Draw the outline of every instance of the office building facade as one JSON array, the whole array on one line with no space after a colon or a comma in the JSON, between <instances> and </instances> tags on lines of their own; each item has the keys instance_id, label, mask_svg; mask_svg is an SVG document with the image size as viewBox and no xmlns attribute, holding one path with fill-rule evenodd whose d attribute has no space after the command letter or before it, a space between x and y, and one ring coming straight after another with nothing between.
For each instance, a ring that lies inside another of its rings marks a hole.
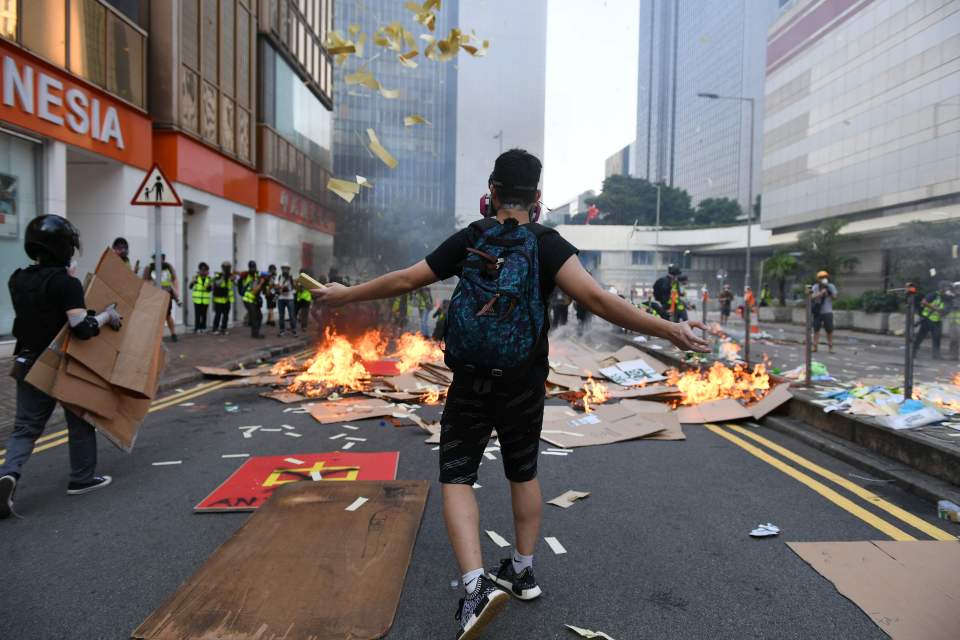
<instances>
[{"instance_id":1,"label":"office building facade","mask_svg":"<svg viewBox=\"0 0 960 640\"><path fill-rule=\"evenodd\" d=\"M367 277L385 269L401 267L422 256L455 229L456 138L457 124L457 59L446 62L428 60L422 55L415 58L416 69L399 64L396 53L373 44L373 35L380 26L397 22L417 35L428 32L413 20L413 14L398 1L378 0L360 3L346 0L336 2L335 27L344 36L353 24L369 36L362 56L352 56L336 69L345 76L363 68L369 70L382 87L400 92L393 100L358 84L335 83L334 166L336 175L352 181L359 175L372 182L373 189L363 189L353 202L343 208L335 258L340 272L351 277ZM444 38L458 23L458 1L448 1L437 14L435 37ZM368 129L373 129L380 142L398 161L392 170L369 151ZM405 126L404 118L411 115L422 115L429 125ZM419 39L418 49L426 45Z\"/></svg>"},{"instance_id":2,"label":"office building facade","mask_svg":"<svg viewBox=\"0 0 960 640\"><path fill-rule=\"evenodd\" d=\"M759 170L762 122L765 38L767 27L776 18L777 0L708 0L696 3L685 3L668 0L644 0L640 3L637 128L631 175L685 189L691 194L694 204L706 198L729 198L738 200L743 207L749 199L750 119L748 105L737 101L705 99L696 96L702 92L731 96L755 97L756 104L754 169Z\"/></svg>"}]
</instances>

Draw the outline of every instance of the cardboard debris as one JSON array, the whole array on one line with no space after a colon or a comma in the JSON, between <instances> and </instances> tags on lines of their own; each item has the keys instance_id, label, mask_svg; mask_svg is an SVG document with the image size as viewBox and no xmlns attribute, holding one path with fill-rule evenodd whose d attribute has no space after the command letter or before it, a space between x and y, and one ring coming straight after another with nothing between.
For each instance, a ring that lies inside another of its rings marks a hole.
<instances>
[{"instance_id":1,"label":"cardboard debris","mask_svg":"<svg viewBox=\"0 0 960 640\"><path fill-rule=\"evenodd\" d=\"M632 360L619 362L613 366L601 368L600 373L608 379L622 386L628 386L645 385L651 382L663 381L666 377L656 372L643 358Z\"/></svg>"},{"instance_id":2,"label":"cardboard debris","mask_svg":"<svg viewBox=\"0 0 960 640\"><path fill-rule=\"evenodd\" d=\"M568 624L563 625L568 629L575 632L582 637L590 639L599 638L606 640L613 640L615 639L603 632L590 630L577 627Z\"/></svg>"},{"instance_id":3,"label":"cardboard debris","mask_svg":"<svg viewBox=\"0 0 960 640\"><path fill-rule=\"evenodd\" d=\"M390 416L397 411L397 406L393 403L371 398L364 398L360 399L350 399L333 402L317 402L305 406L313 417L322 424L334 424L346 421L354 421L372 418Z\"/></svg>"},{"instance_id":4,"label":"cardboard debris","mask_svg":"<svg viewBox=\"0 0 960 640\"><path fill-rule=\"evenodd\" d=\"M271 370L271 366L267 365L249 369L242 368L231 370L222 367L198 366L195 368L207 377L222 378L243 378L270 374Z\"/></svg>"},{"instance_id":5,"label":"cardboard debris","mask_svg":"<svg viewBox=\"0 0 960 640\"><path fill-rule=\"evenodd\" d=\"M547 383L569 390L576 391L580 391L583 386L583 379L578 375L570 375L556 372L552 369L548 372Z\"/></svg>"},{"instance_id":6,"label":"cardboard debris","mask_svg":"<svg viewBox=\"0 0 960 640\"><path fill-rule=\"evenodd\" d=\"M278 401L285 404L290 404L308 400L308 398L295 393L289 392L285 390L273 390L260 393L260 396Z\"/></svg>"},{"instance_id":7,"label":"cardboard debris","mask_svg":"<svg viewBox=\"0 0 960 640\"><path fill-rule=\"evenodd\" d=\"M425 481L297 482L281 487L271 500L210 556L199 569L131 634L136 639L208 638L309 640L368 639L385 637L392 626L425 507L430 484ZM360 494L370 499L357 514L344 510Z\"/></svg>"},{"instance_id":8,"label":"cardboard debris","mask_svg":"<svg viewBox=\"0 0 960 640\"><path fill-rule=\"evenodd\" d=\"M815 570L834 584L838 592L853 602L893 639L954 640L960 631L960 579L960 544L955 542L923 541L896 542L888 541L858 542L787 543L789 547Z\"/></svg>"},{"instance_id":9,"label":"cardboard debris","mask_svg":"<svg viewBox=\"0 0 960 640\"><path fill-rule=\"evenodd\" d=\"M132 451L138 430L157 392L160 372L166 362L161 341L169 294L136 277L109 248L101 255L95 275L89 277L84 299L88 307L100 309L115 301L125 322L119 331L104 327L98 336L85 341L73 339L65 327L39 357L26 378L27 382L61 402L90 423L113 444L125 451Z\"/></svg>"},{"instance_id":10,"label":"cardboard debris","mask_svg":"<svg viewBox=\"0 0 960 640\"><path fill-rule=\"evenodd\" d=\"M569 490L546 503L557 506L565 509L571 507L575 502L586 498L590 496L590 492L584 492Z\"/></svg>"},{"instance_id":11,"label":"cardboard debris","mask_svg":"<svg viewBox=\"0 0 960 640\"><path fill-rule=\"evenodd\" d=\"M607 444L646 437L665 429L672 424L678 429L679 425L675 414L637 414L622 405L601 405L591 414L557 415L554 407L547 407L550 411L545 411L541 439L558 447L566 449L584 446L590 446Z\"/></svg>"}]
</instances>

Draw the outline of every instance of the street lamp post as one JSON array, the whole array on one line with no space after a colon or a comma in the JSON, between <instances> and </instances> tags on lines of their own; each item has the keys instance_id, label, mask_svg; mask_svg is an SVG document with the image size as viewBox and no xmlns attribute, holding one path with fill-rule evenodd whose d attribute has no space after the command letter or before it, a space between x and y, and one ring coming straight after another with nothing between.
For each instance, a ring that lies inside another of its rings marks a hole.
<instances>
[{"instance_id":1,"label":"street lamp post","mask_svg":"<svg viewBox=\"0 0 960 640\"><path fill-rule=\"evenodd\" d=\"M747 208L747 229L746 266L744 282L745 303L744 308L745 335L744 340L744 359L748 366L750 362L750 306L746 300L746 293L751 285L752 211L754 199L753 192L754 150L754 137L755 99L751 97L737 96L723 96L713 93L703 92L696 94L700 97L715 100L735 100L741 102L748 102L750 106L749 143L748 199Z\"/></svg>"}]
</instances>

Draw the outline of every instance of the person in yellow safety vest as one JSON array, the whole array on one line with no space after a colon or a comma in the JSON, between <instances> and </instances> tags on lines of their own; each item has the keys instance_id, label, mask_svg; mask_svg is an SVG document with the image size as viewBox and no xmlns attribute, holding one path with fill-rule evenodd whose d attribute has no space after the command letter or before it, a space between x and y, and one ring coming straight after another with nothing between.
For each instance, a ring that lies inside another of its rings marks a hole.
<instances>
[{"instance_id":1,"label":"person in yellow safety vest","mask_svg":"<svg viewBox=\"0 0 960 640\"><path fill-rule=\"evenodd\" d=\"M212 280L209 274L209 266L204 262L200 262L198 266L198 273L191 281L189 285L192 301L194 305L195 318L194 333L206 333L207 329L207 315L212 296Z\"/></svg>"},{"instance_id":2,"label":"person in yellow safety vest","mask_svg":"<svg viewBox=\"0 0 960 640\"><path fill-rule=\"evenodd\" d=\"M221 264L221 271L214 275L212 287L212 298L214 309L213 332L226 336L230 311L234 303L234 281L235 277L232 271L232 264L226 261Z\"/></svg>"},{"instance_id":3,"label":"person in yellow safety vest","mask_svg":"<svg viewBox=\"0 0 960 640\"><path fill-rule=\"evenodd\" d=\"M419 330L422 336L426 337L430 337L429 328L429 324L431 313L433 309L433 299L431 291L428 287L420 288L416 293L416 299L417 309L419 313Z\"/></svg>"},{"instance_id":4,"label":"person in yellow safety vest","mask_svg":"<svg viewBox=\"0 0 960 640\"><path fill-rule=\"evenodd\" d=\"M396 297L392 300L391 308L393 321L400 332L404 331L406 328L408 320L408 294L403 294Z\"/></svg>"},{"instance_id":5,"label":"person in yellow safety vest","mask_svg":"<svg viewBox=\"0 0 960 640\"><path fill-rule=\"evenodd\" d=\"M671 282L670 297L670 319L674 322L680 322L687 320L686 307L683 286L685 282L681 280L685 276L680 276Z\"/></svg>"},{"instance_id":6,"label":"person in yellow safety vest","mask_svg":"<svg viewBox=\"0 0 960 640\"><path fill-rule=\"evenodd\" d=\"M248 270L240 280L240 289L242 293L242 300L247 310L251 331L251 337L257 339L265 338L259 333L262 321L262 305L261 290L265 282L265 278L259 272L255 261L248 261Z\"/></svg>"},{"instance_id":7,"label":"person in yellow safety vest","mask_svg":"<svg viewBox=\"0 0 960 640\"><path fill-rule=\"evenodd\" d=\"M295 296L295 307L299 325L302 331L306 331L308 323L312 301L312 293L305 287L298 280L296 285ZM325 284L325 279L322 275L318 280L321 284ZM307 273L302 270L301 273Z\"/></svg>"},{"instance_id":8,"label":"person in yellow safety vest","mask_svg":"<svg viewBox=\"0 0 960 640\"><path fill-rule=\"evenodd\" d=\"M166 255L162 253L160 257L161 269L161 275L160 282L161 288L170 294L170 302L168 307L166 320L171 336L171 341L177 342L178 338L175 329L175 324L172 312L173 303L181 304L179 296L177 292L178 289L176 273L172 265L166 262ZM154 256L154 261L144 268L143 279L149 281L154 281L154 272L156 260L156 256Z\"/></svg>"},{"instance_id":9,"label":"person in yellow safety vest","mask_svg":"<svg viewBox=\"0 0 960 640\"><path fill-rule=\"evenodd\" d=\"M941 358L940 348L942 332L942 321L947 309L947 300L952 288L951 283L941 280L936 291L928 294L922 299L920 312L921 320L920 328L914 340L913 347L913 354L915 358L921 344L929 333L932 338L932 356L935 361Z\"/></svg>"}]
</instances>

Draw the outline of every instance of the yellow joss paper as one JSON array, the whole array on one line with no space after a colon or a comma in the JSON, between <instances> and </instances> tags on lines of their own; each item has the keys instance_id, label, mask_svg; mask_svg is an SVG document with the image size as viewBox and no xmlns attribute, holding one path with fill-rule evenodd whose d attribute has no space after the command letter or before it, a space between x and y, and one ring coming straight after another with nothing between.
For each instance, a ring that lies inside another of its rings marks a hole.
<instances>
[{"instance_id":1,"label":"yellow joss paper","mask_svg":"<svg viewBox=\"0 0 960 640\"><path fill-rule=\"evenodd\" d=\"M351 181L333 178L329 178L327 185L327 189L334 193L347 202L351 202L359 192L360 186L356 183Z\"/></svg>"},{"instance_id":2,"label":"yellow joss paper","mask_svg":"<svg viewBox=\"0 0 960 640\"><path fill-rule=\"evenodd\" d=\"M418 125L423 125L432 126L432 124L425 118L421 115L417 114L412 114L404 117L404 124L408 127Z\"/></svg>"},{"instance_id":3,"label":"yellow joss paper","mask_svg":"<svg viewBox=\"0 0 960 640\"><path fill-rule=\"evenodd\" d=\"M400 94L400 89L388 89L381 86L379 91L382 96L387 99L395 99L399 98Z\"/></svg>"},{"instance_id":4,"label":"yellow joss paper","mask_svg":"<svg viewBox=\"0 0 960 640\"><path fill-rule=\"evenodd\" d=\"M370 140L369 148L380 160L390 168L393 169L397 166L398 162L386 149L380 142L373 128L370 128L366 130Z\"/></svg>"}]
</instances>

